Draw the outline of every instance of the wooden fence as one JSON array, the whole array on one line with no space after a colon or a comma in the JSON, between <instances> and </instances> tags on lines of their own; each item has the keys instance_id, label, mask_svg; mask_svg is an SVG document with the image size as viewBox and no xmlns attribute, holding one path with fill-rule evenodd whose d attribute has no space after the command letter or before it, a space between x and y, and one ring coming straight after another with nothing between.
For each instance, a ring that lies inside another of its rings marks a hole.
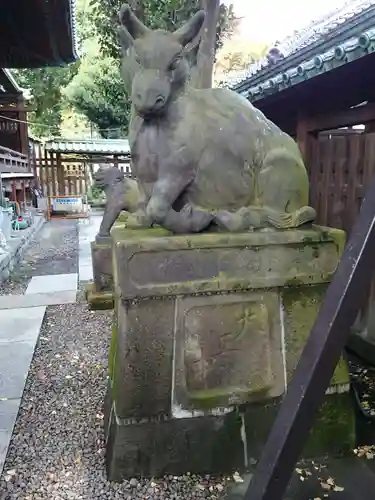
<instances>
[{"instance_id":1,"label":"wooden fence","mask_svg":"<svg viewBox=\"0 0 375 500\"><path fill-rule=\"evenodd\" d=\"M317 224L333 227L345 230L348 237L351 231L359 213L363 198L375 172L375 133L358 133L358 131L338 131L331 132L321 132L316 138L309 141L307 152L307 162L310 180L310 203L317 211ZM358 325L358 329L366 329L369 307L374 307L375 295L375 281L368 291L368 299L362 308Z\"/></svg>"}]
</instances>

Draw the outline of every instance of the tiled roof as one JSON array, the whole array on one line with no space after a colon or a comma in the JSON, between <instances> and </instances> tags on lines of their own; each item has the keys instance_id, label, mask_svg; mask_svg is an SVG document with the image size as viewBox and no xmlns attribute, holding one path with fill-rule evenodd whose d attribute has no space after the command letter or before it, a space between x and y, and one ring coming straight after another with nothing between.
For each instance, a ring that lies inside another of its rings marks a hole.
<instances>
[{"instance_id":1,"label":"tiled roof","mask_svg":"<svg viewBox=\"0 0 375 500\"><path fill-rule=\"evenodd\" d=\"M266 58L249 66L246 70L231 75L223 84L235 90L241 86L256 79L261 79L262 75L271 76L267 73L277 74L280 66L285 67L288 63L288 61L294 59L293 55L303 54L315 48L319 54L319 48L323 45L328 44L330 40L334 43L336 33L343 30L351 21L354 23L357 16L366 18L366 11L370 9L375 11L375 0L348 0L341 6L310 23L302 29L294 32L280 43L277 46L284 57L280 62L271 66Z\"/></svg>"},{"instance_id":2,"label":"tiled roof","mask_svg":"<svg viewBox=\"0 0 375 500\"><path fill-rule=\"evenodd\" d=\"M63 139L57 140L59 139L47 141L45 144L46 151L83 154L109 154L126 155L130 154L130 150L129 141L126 139L95 139L85 140Z\"/></svg>"}]
</instances>

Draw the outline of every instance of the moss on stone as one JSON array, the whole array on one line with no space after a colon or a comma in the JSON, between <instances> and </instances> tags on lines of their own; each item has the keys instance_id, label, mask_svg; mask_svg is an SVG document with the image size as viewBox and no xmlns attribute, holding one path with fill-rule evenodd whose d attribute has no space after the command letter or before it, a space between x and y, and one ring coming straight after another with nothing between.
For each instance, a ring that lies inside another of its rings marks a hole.
<instances>
[{"instance_id":1,"label":"moss on stone","mask_svg":"<svg viewBox=\"0 0 375 500\"><path fill-rule=\"evenodd\" d=\"M254 383L246 390L242 388L239 392L238 387L220 387L213 389L202 390L190 393L187 394L191 405L195 410L210 410L214 408L231 406L233 397L237 404L248 403L254 400L259 401L263 396L265 400L270 387L259 381L259 384Z\"/></svg>"},{"instance_id":2,"label":"moss on stone","mask_svg":"<svg viewBox=\"0 0 375 500\"><path fill-rule=\"evenodd\" d=\"M105 292L97 292L94 288L87 291L86 299L88 303L91 310L110 310L114 308L113 298L113 294L107 291Z\"/></svg>"},{"instance_id":3,"label":"moss on stone","mask_svg":"<svg viewBox=\"0 0 375 500\"><path fill-rule=\"evenodd\" d=\"M138 227L131 228L125 224L113 228L111 233L116 242L126 241L130 240L147 238L170 237L168 244L173 244L173 248L191 248L216 247L239 244L241 246L249 245L248 246L259 250L266 245L273 245L277 244L281 245L298 244L318 244L323 241L327 242L331 241L337 244L345 240L345 232L338 230L328 229L323 231L319 226L315 226L314 229L305 229L281 231L269 231L265 232L259 231L240 233L216 232L205 232L197 234L179 235L175 235L169 231L161 227L157 226L150 228Z\"/></svg>"},{"instance_id":4,"label":"moss on stone","mask_svg":"<svg viewBox=\"0 0 375 500\"><path fill-rule=\"evenodd\" d=\"M115 319L112 328L112 332L110 346L109 350L108 369L109 376L112 381L114 377L115 358L116 356L117 346L117 323Z\"/></svg>"},{"instance_id":5,"label":"moss on stone","mask_svg":"<svg viewBox=\"0 0 375 500\"><path fill-rule=\"evenodd\" d=\"M327 284L288 287L282 290L282 297L285 315L284 314L285 326L285 340L288 382L290 380L295 369L301 354L318 314L327 289ZM332 385L349 384L349 377L346 363L342 358L335 371L331 384Z\"/></svg>"},{"instance_id":6,"label":"moss on stone","mask_svg":"<svg viewBox=\"0 0 375 500\"><path fill-rule=\"evenodd\" d=\"M325 396L306 444L300 458L316 458L328 455L337 456L350 452L355 445L355 420L354 407L350 395L346 393ZM248 406L245 411L245 418L249 457L258 459L266 442L281 405L281 397L261 404L253 404Z\"/></svg>"},{"instance_id":7,"label":"moss on stone","mask_svg":"<svg viewBox=\"0 0 375 500\"><path fill-rule=\"evenodd\" d=\"M304 450L303 455L305 457L321 456L325 454L336 455L340 455L350 452L355 446L355 416L353 403L348 392L343 394L334 394L325 397L318 414L317 419Z\"/></svg>"}]
</instances>

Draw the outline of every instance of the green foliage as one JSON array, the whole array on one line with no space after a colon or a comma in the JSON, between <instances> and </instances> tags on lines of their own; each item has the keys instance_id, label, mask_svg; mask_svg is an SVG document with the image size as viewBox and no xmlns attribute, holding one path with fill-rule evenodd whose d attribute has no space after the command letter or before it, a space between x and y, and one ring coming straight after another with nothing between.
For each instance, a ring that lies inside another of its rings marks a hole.
<instances>
[{"instance_id":1,"label":"green foliage","mask_svg":"<svg viewBox=\"0 0 375 500\"><path fill-rule=\"evenodd\" d=\"M89 192L88 197L89 201L97 200L101 200L105 199L105 193L102 189L97 186L92 186Z\"/></svg>"},{"instance_id":2,"label":"green foliage","mask_svg":"<svg viewBox=\"0 0 375 500\"><path fill-rule=\"evenodd\" d=\"M132 0L128 2L139 18L149 27L153 29L165 29L170 31L178 28L185 22L196 12L201 8L202 0ZM92 13L92 20L96 27L102 52L106 55L114 58L118 58L120 54L120 49L117 32L118 18L118 13L124 0L92 0L91 4L93 8ZM220 7L220 13L216 44L217 49L221 47L225 35L230 35L234 28L236 20L232 5L226 6L222 4Z\"/></svg>"},{"instance_id":3,"label":"green foliage","mask_svg":"<svg viewBox=\"0 0 375 500\"><path fill-rule=\"evenodd\" d=\"M36 137L59 136L62 117L62 90L71 79L77 71L77 62L71 65L63 67L53 67L30 69L14 70L15 77L20 86L31 91L32 95L32 106L36 109L28 117L31 123L30 127L32 132Z\"/></svg>"},{"instance_id":4,"label":"green foliage","mask_svg":"<svg viewBox=\"0 0 375 500\"><path fill-rule=\"evenodd\" d=\"M101 136L105 138L119 138L126 135L130 108L130 104L124 90L124 85L120 75L119 61L111 58L101 56L96 41L90 41L87 52L83 58L78 72L64 90L64 95L69 103L80 113L84 114L88 120L96 125Z\"/></svg>"},{"instance_id":5,"label":"green foliage","mask_svg":"<svg viewBox=\"0 0 375 500\"><path fill-rule=\"evenodd\" d=\"M32 104L36 111L29 114L31 133L37 137L60 136L62 126L67 115L70 119L64 127L64 134L70 125L79 122L82 133L89 129L82 119L82 115L98 129L101 137L122 137L127 134L130 106L119 71L119 59L120 53L117 34L118 12L124 0L77 0L77 36L81 60L66 67L17 70L14 75L22 88L29 89L33 95ZM201 7L201 0L132 0L129 2L139 17L151 28L176 29L187 20ZM222 5L216 43L218 49L221 45L225 35L229 35L236 24L232 6L228 7ZM74 130L67 134L74 135Z\"/></svg>"},{"instance_id":6,"label":"green foliage","mask_svg":"<svg viewBox=\"0 0 375 500\"><path fill-rule=\"evenodd\" d=\"M76 62L67 66L30 69L14 70L15 77L20 86L31 91L32 97L31 105L36 110L29 114L30 128L32 134L37 137L61 136L61 127L64 111L63 89L72 79L78 71L80 63ZM89 8L90 0L77 0L77 34L79 42L81 42L94 34L94 26L92 20L89 15Z\"/></svg>"}]
</instances>

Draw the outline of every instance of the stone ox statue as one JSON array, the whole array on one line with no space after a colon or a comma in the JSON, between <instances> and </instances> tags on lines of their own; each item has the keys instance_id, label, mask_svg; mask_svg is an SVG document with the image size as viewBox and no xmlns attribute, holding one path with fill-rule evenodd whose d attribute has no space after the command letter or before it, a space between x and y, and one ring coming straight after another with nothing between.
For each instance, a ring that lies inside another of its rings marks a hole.
<instances>
[{"instance_id":1,"label":"stone ox statue","mask_svg":"<svg viewBox=\"0 0 375 500\"><path fill-rule=\"evenodd\" d=\"M204 11L197 12L184 26L172 33L161 30L150 30L135 16L128 5L123 5L120 12L120 37L124 52L123 72L128 82L131 73L131 91L132 113L129 135L134 173L139 183L141 198L137 215L146 225L159 224L176 233L199 232L214 224L227 231L241 231L269 226L281 229L294 228L314 220L315 212L308 204L308 177L299 149L294 140L282 131L244 98L227 88L197 89L189 85L189 72L188 55L193 41L198 38L205 16Z\"/></svg>"}]
</instances>

